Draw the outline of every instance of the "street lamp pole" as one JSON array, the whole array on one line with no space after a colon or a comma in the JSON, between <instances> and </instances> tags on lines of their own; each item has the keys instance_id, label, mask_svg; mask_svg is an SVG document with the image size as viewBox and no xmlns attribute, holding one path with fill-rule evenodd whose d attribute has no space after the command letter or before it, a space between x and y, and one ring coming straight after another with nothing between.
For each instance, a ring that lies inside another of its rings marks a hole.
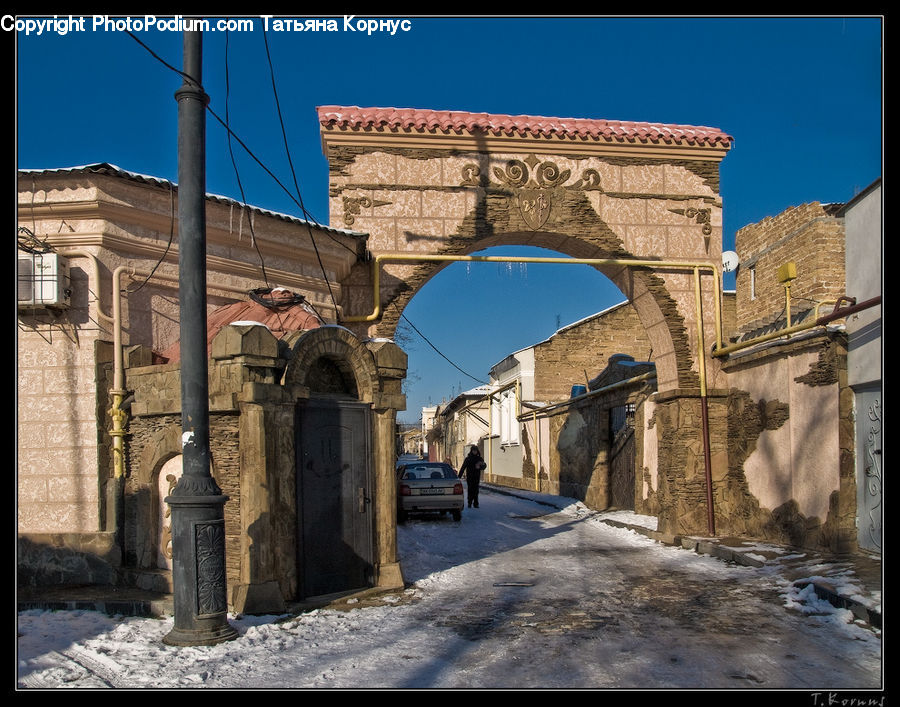
<instances>
[{"instance_id":1,"label":"street lamp pole","mask_svg":"<svg viewBox=\"0 0 900 707\"><path fill-rule=\"evenodd\" d=\"M172 522L175 627L162 639L168 645L210 645L233 639L238 633L227 621L227 605L225 561L224 505L227 500L210 473L207 328L206 323L205 114L208 97L202 89L202 34L198 31L184 31L184 82L175 95L178 106L178 182L180 331L182 422L182 476L166 501L171 510Z\"/></svg>"}]
</instances>

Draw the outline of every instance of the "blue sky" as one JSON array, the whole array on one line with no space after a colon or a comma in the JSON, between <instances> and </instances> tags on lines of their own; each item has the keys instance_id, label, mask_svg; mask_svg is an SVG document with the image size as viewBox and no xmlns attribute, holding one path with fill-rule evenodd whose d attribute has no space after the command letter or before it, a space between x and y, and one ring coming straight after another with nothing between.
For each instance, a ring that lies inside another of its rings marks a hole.
<instances>
[{"instance_id":1,"label":"blue sky","mask_svg":"<svg viewBox=\"0 0 900 707\"><path fill-rule=\"evenodd\" d=\"M844 202L881 175L883 154L882 20L876 17L488 18L409 17L409 31L365 33L345 31L339 16L337 32L279 32L271 22L267 34L257 16L253 30L228 34L229 111L232 129L285 184L292 183L272 91L265 41L269 46L291 152L307 210L327 224L327 164L322 153L315 108L319 105L387 106L702 125L720 128L734 137L735 145L721 165L725 249L732 248L737 229L805 201ZM95 28L89 15L83 32L17 33L17 166L24 168L64 167L105 161L133 171L177 181L175 91L182 81L123 31ZM622 300L619 292L602 276L589 268L458 263L444 270L415 297L404 314L461 370L485 381L490 366L516 350L545 339L557 328ZM414 333L409 345L410 375L406 421L416 421L422 407L478 383L449 364ZM298 207L240 148L236 148L246 199L254 205L300 216ZM210 117L207 124L207 187L210 192L240 198L222 127ZM211 32L204 39L204 84L216 114L225 115L225 32ZM153 29L134 33L170 65L182 68L182 33ZM535 249L493 249L490 254L536 254Z\"/></svg>"}]
</instances>

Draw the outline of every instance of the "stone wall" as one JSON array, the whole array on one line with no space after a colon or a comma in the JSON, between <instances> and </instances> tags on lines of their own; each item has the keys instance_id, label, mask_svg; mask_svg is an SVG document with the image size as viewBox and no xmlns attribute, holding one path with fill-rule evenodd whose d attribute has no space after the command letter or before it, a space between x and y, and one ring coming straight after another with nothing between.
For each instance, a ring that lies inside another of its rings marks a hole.
<instances>
[{"instance_id":1,"label":"stone wall","mask_svg":"<svg viewBox=\"0 0 900 707\"><path fill-rule=\"evenodd\" d=\"M833 301L845 294L844 231L842 219L834 217L835 209L817 202L790 208L778 215L740 229L736 236L736 248L741 262L736 277L737 299L736 327L741 331L749 331L784 317L785 291L777 276L777 269L788 262L796 262L797 276L791 286L792 313L809 309L817 301Z\"/></svg>"},{"instance_id":2,"label":"stone wall","mask_svg":"<svg viewBox=\"0 0 900 707\"><path fill-rule=\"evenodd\" d=\"M596 431L608 429L608 410L597 404L585 402L569 406L550 416L550 465L549 492L581 500L590 508L600 510L608 507L609 473L608 465L609 441L606 436Z\"/></svg>"},{"instance_id":3,"label":"stone wall","mask_svg":"<svg viewBox=\"0 0 900 707\"><path fill-rule=\"evenodd\" d=\"M628 302L604 312L563 328L546 341L535 346L535 399L543 401L560 401L569 397L572 385L586 384L586 380L594 377L605 367L610 356L617 353L627 354L639 361L650 361L652 354L652 347L645 331L633 307Z\"/></svg>"},{"instance_id":4,"label":"stone wall","mask_svg":"<svg viewBox=\"0 0 900 707\"><path fill-rule=\"evenodd\" d=\"M854 461L853 393L847 384L846 345L843 335L817 333L779 345L750 351L729 361L724 368L737 388L730 391L728 404L729 490L722 509L730 532L806 547L823 547L837 552L855 549L856 488Z\"/></svg>"},{"instance_id":5,"label":"stone wall","mask_svg":"<svg viewBox=\"0 0 900 707\"><path fill-rule=\"evenodd\" d=\"M331 394L337 381L357 393L361 402L372 404L373 496L372 532L374 536L376 581L381 585L403 585L396 554L394 450L395 406L404 403L400 387L406 368L406 356L392 342L359 342L346 328L326 327L290 334L279 343L264 326L226 326L214 337L209 369L211 473L225 496L225 555L229 603L234 610L250 613L284 611L284 602L296 598L298 590L298 532L295 430L297 400L310 397L310 391ZM135 393L128 446L128 484L126 494L126 565L149 571L155 570L160 498L155 477L166 461L181 453L180 372L177 363L129 369L128 383ZM328 375L323 374L322 359L330 364Z\"/></svg>"},{"instance_id":6,"label":"stone wall","mask_svg":"<svg viewBox=\"0 0 900 707\"><path fill-rule=\"evenodd\" d=\"M156 477L164 462L180 453L181 414L138 416L131 422L129 443L127 447L127 465L129 472L126 485L125 510L125 564L136 569L156 571L156 548L159 529L156 522L158 504L165 501L158 497ZM239 421L238 414L232 413L210 413L210 438L211 474L228 499L224 507L226 535L226 570L229 584L237 582L240 576L241 558L241 511Z\"/></svg>"}]
</instances>

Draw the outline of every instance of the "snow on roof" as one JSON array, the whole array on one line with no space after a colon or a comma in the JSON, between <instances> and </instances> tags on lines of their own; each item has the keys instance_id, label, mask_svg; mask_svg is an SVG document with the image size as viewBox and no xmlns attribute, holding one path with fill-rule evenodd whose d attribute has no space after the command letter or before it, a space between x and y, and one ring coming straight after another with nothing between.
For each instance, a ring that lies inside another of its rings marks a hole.
<instances>
[{"instance_id":1,"label":"snow on roof","mask_svg":"<svg viewBox=\"0 0 900 707\"><path fill-rule=\"evenodd\" d=\"M177 189L177 183L166 179L138 173L123 169L111 163L95 163L93 164L60 168L34 169L17 169L20 174L75 174L82 173L105 174L155 186ZM287 214L270 210L255 206L221 195L206 193L207 199L220 203L247 208L254 212L281 220L299 224L313 226L324 231L356 238L367 238L368 234L351 230L335 228Z\"/></svg>"},{"instance_id":2,"label":"snow on roof","mask_svg":"<svg viewBox=\"0 0 900 707\"><path fill-rule=\"evenodd\" d=\"M549 342L553 337L562 332L579 325L594 318L604 315L629 303L626 300L609 307L601 311L587 316L560 328L549 337L545 339L510 353L491 367L491 371L512 356L533 348L541 344Z\"/></svg>"}]
</instances>

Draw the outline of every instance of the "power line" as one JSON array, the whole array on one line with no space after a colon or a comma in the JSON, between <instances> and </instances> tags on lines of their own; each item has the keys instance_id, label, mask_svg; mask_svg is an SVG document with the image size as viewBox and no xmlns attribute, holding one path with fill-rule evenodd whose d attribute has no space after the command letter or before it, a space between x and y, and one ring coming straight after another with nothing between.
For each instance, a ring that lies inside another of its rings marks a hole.
<instances>
[{"instance_id":1,"label":"power line","mask_svg":"<svg viewBox=\"0 0 900 707\"><path fill-rule=\"evenodd\" d=\"M229 32L226 28L224 61L226 90L225 105L226 127L230 122L230 114L229 110L230 100L230 79L228 63L229 39ZM247 202L240 177L238 167L234 156L232 144L232 135L229 128L227 131L227 140L230 157L241 196L242 203L246 206ZM268 289L269 284L265 268L264 260L256 238L253 223L252 214L248 214L248 222L251 234L251 240L259 256L263 279Z\"/></svg>"},{"instance_id":2,"label":"power line","mask_svg":"<svg viewBox=\"0 0 900 707\"><path fill-rule=\"evenodd\" d=\"M461 368L444 354L418 329L405 315L401 313L401 318L406 321L419 336L437 353L456 369L468 377L483 385L489 385L489 383L472 375Z\"/></svg>"},{"instance_id":3,"label":"power line","mask_svg":"<svg viewBox=\"0 0 900 707\"><path fill-rule=\"evenodd\" d=\"M212 116L238 143L248 154L273 180L300 209L305 219L323 230L324 235L356 256L357 252L328 232L327 227L318 222L312 214L307 211L301 202L297 200L292 193L278 178L256 155L238 135L232 131L229 125L207 104L207 110ZM163 59L130 31L125 32L151 55L167 68L195 85L199 86L199 82L188 74L174 67Z\"/></svg>"},{"instance_id":4,"label":"power line","mask_svg":"<svg viewBox=\"0 0 900 707\"><path fill-rule=\"evenodd\" d=\"M300 206L304 213L307 213L302 201L302 197L292 160L276 86L275 76L267 39L267 33L264 28L263 36L276 106L284 142L285 149ZM337 320L339 310L323 263L311 228L307 220L307 228L313 247L330 295L335 311L335 316Z\"/></svg>"}]
</instances>

